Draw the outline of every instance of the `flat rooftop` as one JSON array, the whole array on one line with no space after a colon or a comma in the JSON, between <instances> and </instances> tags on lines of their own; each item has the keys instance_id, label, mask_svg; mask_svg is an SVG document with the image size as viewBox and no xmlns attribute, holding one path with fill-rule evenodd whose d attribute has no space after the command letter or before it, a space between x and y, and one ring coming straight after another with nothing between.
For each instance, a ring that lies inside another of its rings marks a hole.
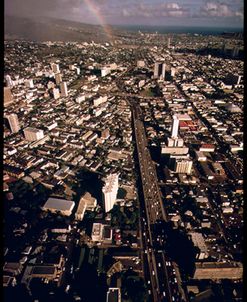
<instances>
[{"instance_id":1,"label":"flat rooftop","mask_svg":"<svg viewBox=\"0 0 247 302\"><path fill-rule=\"evenodd\" d=\"M63 199L52 198L48 198L47 202L44 204L43 208L47 209L51 209L61 211L72 211L75 205L74 201L67 200Z\"/></svg>"}]
</instances>

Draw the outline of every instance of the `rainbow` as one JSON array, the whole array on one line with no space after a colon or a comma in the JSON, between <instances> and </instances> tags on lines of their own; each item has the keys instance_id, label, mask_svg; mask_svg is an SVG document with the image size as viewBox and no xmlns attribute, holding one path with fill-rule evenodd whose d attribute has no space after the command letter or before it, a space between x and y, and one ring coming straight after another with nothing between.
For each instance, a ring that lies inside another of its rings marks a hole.
<instances>
[{"instance_id":1,"label":"rainbow","mask_svg":"<svg viewBox=\"0 0 247 302\"><path fill-rule=\"evenodd\" d=\"M84 0L84 1L87 6L89 10L95 17L101 26L102 26L103 30L111 42L112 40L113 42L113 37L111 29L105 22L104 18L103 17L99 12L96 5L90 0Z\"/></svg>"}]
</instances>

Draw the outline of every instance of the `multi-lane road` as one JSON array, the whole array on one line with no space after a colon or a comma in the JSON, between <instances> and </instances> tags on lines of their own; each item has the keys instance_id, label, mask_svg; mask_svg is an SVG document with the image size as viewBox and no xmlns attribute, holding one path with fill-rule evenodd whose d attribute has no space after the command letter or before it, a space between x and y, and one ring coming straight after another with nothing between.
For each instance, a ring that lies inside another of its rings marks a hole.
<instances>
[{"instance_id":1,"label":"multi-lane road","mask_svg":"<svg viewBox=\"0 0 247 302\"><path fill-rule=\"evenodd\" d=\"M154 163L151 158L147 145L147 140L143 123L141 119L141 110L139 105L133 99L129 99L129 102L132 108L135 136L142 184L143 194L143 202L140 209L141 217L141 231L143 251L143 258L144 275L148 289L150 301L158 302L159 301L166 302L175 301L177 302L182 301L177 282L175 270L172 263L167 257L162 247L164 246L164 238L158 234L154 230L155 225L160 221L168 221L167 215L164 208L158 183L156 171Z\"/></svg>"}]
</instances>

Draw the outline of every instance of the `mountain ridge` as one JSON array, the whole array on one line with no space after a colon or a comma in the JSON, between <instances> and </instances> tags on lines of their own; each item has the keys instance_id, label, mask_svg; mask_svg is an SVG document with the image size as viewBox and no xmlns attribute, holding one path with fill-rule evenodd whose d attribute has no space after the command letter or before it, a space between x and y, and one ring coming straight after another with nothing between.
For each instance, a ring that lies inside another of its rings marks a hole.
<instances>
[{"instance_id":1,"label":"mountain ridge","mask_svg":"<svg viewBox=\"0 0 247 302\"><path fill-rule=\"evenodd\" d=\"M39 17L34 19L30 17L5 16L4 21L4 35L5 39L19 39L35 41L41 42L48 41L59 41L68 42L72 41L77 42L91 42L92 40L96 42L105 42L109 41L109 38L101 25L97 25L84 23L76 21L71 21L62 19L58 19L43 17Z\"/></svg>"}]
</instances>

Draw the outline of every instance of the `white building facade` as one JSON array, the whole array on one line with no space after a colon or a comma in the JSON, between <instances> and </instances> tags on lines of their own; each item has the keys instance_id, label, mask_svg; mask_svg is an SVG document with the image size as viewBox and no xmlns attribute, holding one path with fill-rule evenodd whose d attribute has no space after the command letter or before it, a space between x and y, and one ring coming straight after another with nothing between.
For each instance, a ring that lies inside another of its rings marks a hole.
<instances>
[{"instance_id":1,"label":"white building facade","mask_svg":"<svg viewBox=\"0 0 247 302\"><path fill-rule=\"evenodd\" d=\"M105 212L109 212L113 207L115 203L117 198L118 186L118 174L111 174L106 178L105 183L105 185L102 190L103 196L104 205L105 209Z\"/></svg>"}]
</instances>

